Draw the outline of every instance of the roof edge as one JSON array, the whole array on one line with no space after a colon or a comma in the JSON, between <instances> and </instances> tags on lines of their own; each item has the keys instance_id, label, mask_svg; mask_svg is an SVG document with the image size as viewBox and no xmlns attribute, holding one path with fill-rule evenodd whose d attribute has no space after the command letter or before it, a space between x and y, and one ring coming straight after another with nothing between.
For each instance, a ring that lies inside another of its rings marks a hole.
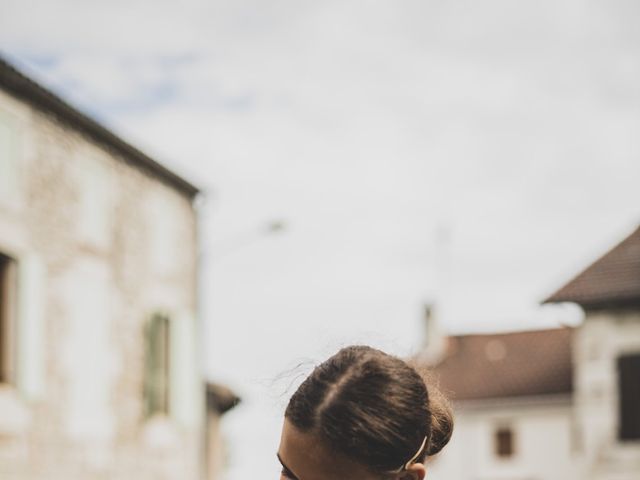
<instances>
[{"instance_id":1,"label":"roof edge","mask_svg":"<svg viewBox=\"0 0 640 480\"><path fill-rule=\"evenodd\" d=\"M241 398L229 388L220 384L212 382L206 382L205 389L207 410L222 415L237 406L241 402Z\"/></svg>"},{"instance_id":2,"label":"roof edge","mask_svg":"<svg viewBox=\"0 0 640 480\"><path fill-rule=\"evenodd\" d=\"M584 300L577 298L566 298L559 300L545 301L546 304L557 303L564 303L564 302L577 304L585 311L618 310L635 309L640 307L640 299L634 296L622 297L610 299Z\"/></svg>"},{"instance_id":3,"label":"roof edge","mask_svg":"<svg viewBox=\"0 0 640 480\"><path fill-rule=\"evenodd\" d=\"M96 121L73 106L62 98L24 74L8 61L0 54L0 87L11 95L35 107L52 115L61 122L85 135L95 142L101 144L119 154L125 162L163 181L167 184L193 199L201 192L199 188L159 163Z\"/></svg>"},{"instance_id":4,"label":"roof edge","mask_svg":"<svg viewBox=\"0 0 640 480\"><path fill-rule=\"evenodd\" d=\"M568 392L536 395L508 396L471 399L466 399L452 400L454 408L462 410L474 410L498 408L523 407L543 407L569 405L573 402L573 390Z\"/></svg>"},{"instance_id":5,"label":"roof edge","mask_svg":"<svg viewBox=\"0 0 640 480\"><path fill-rule=\"evenodd\" d=\"M545 333L552 331L573 331L576 327L569 325L558 325L558 326L539 328L528 328L520 330L513 330L493 332L483 332L467 333L448 335L447 338L452 339L468 338L473 337L475 338L480 337L505 337L515 335L521 335Z\"/></svg>"},{"instance_id":6,"label":"roof edge","mask_svg":"<svg viewBox=\"0 0 640 480\"><path fill-rule=\"evenodd\" d=\"M620 306L625 307L640 301L637 297L630 299L626 297L612 298L605 298L589 300L580 298L564 291L571 285L585 275L597 264L602 261L615 250L622 247L622 245L640 232L640 225L636 225L634 229L621 240L619 241L574 275L560 287L555 289L551 295L547 296L544 300L540 301L540 305L551 303L558 303L567 302L579 304L583 309L599 309L606 308L610 306L616 307Z\"/></svg>"},{"instance_id":7,"label":"roof edge","mask_svg":"<svg viewBox=\"0 0 640 480\"><path fill-rule=\"evenodd\" d=\"M640 225L637 225L634 229L621 240L608 249L587 265L575 274L567 281L553 291L554 292L539 302L540 305L566 302L575 303L586 309L591 307L589 305L594 304L595 308L605 308L599 304L605 305L606 302L617 304L616 300L604 302L598 301L591 302L581 300L570 295L562 295L561 292L589 270L594 265L603 259L614 250L619 247L631 237L640 231ZM627 299L622 300L623 305L627 305Z\"/></svg>"}]
</instances>

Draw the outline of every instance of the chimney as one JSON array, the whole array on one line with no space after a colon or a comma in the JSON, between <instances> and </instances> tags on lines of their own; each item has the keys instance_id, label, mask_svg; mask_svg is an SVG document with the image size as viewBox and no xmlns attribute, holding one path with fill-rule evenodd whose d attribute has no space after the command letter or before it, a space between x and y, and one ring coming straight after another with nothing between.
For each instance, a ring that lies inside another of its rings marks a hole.
<instances>
[{"instance_id":1,"label":"chimney","mask_svg":"<svg viewBox=\"0 0 640 480\"><path fill-rule=\"evenodd\" d=\"M450 301L451 251L452 228L447 222L440 222L435 228L434 254L435 286L435 301L424 304L423 315L424 342L420 356L425 363L430 364L438 363L446 352L447 342L446 336L442 326L444 320L446 323L447 309Z\"/></svg>"},{"instance_id":2,"label":"chimney","mask_svg":"<svg viewBox=\"0 0 640 480\"><path fill-rule=\"evenodd\" d=\"M437 318L437 310L434 304L428 303L424 307L423 314L424 336L423 346L420 354L421 360L427 364L434 364L438 363L444 354L446 349L446 338Z\"/></svg>"}]
</instances>

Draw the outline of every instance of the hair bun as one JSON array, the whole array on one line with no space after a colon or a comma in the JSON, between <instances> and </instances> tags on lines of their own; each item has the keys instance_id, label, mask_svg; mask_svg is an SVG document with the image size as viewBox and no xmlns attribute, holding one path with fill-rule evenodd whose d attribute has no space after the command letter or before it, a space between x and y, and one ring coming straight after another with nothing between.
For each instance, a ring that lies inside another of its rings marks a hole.
<instances>
[{"instance_id":1,"label":"hair bun","mask_svg":"<svg viewBox=\"0 0 640 480\"><path fill-rule=\"evenodd\" d=\"M431 436L427 448L427 455L431 456L437 454L449 441L453 432L453 413L449 403L437 388L431 385L427 385L429 393L429 406L431 413Z\"/></svg>"},{"instance_id":2,"label":"hair bun","mask_svg":"<svg viewBox=\"0 0 640 480\"><path fill-rule=\"evenodd\" d=\"M427 455L430 456L437 454L446 446L452 436L454 424L453 411L450 403L438 387L438 383L428 368L412 359L406 362L416 370L423 380L427 389L429 402L428 409L431 415L430 421L431 425L431 433L426 450Z\"/></svg>"}]
</instances>

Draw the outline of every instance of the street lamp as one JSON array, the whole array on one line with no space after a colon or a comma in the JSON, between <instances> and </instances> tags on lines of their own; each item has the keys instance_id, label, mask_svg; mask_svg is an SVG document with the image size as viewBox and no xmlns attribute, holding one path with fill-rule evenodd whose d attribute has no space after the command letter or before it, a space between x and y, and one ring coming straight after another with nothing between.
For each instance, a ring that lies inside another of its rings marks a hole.
<instances>
[{"instance_id":1,"label":"street lamp","mask_svg":"<svg viewBox=\"0 0 640 480\"><path fill-rule=\"evenodd\" d=\"M238 233L228 238L223 242L213 246L212 250L215 254L211 257L214 261L233 252L268 236L285 232L288 228L288 224L282 219L274 219L255 227Z\"/></svg>"}]
</instances>

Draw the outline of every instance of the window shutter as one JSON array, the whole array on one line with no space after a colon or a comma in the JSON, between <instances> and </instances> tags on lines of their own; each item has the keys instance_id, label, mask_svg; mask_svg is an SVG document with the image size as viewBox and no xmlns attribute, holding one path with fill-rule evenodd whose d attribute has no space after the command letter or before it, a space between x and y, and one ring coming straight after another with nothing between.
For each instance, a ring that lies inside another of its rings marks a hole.
<instances>
[{"instance_id":1,"label":"window shutter","mask_svg":"<svg viewBox=\"0 0 640 480\"><path fill-rule=\"evenodd\" d=\"M180 424L188 428L197 427L202 418L203 402L204 393L201 389L200 369L198 363L196 326L194 317L185 313L174 316L171 321L170 346L170 412L174 419Z\"/></svg>"},{"instance_id":2,"label":"window shutter","mask_svg":"<svg viewBox=\"0 0 640 480\"><path fill-rule=\"evenodd\" d=\"M44 323L45 287L45 267L39 258L35 255L30 254L20 258L18 265L18 311L17 334L17 374L16 383L23 396L28 400L36 400L44 393L44 367L45 363L44 346Z\"/></svg>"},{"instance_id":3,"label":"window shutter","mask_svg":"<svg viewBox=\"0 0 640 480\"><path fill-rule=\"evenodd\" d=\"M158 413L168 413L168 404L169 400L168 395L168 354L169 319L165 315L155 314L146 325L145 334L146 351L145 358L145 375L144 380L146 416L151 416Z\"/></svg>"},{"instance_id":4,"label":"window shutter","mask_svg":"<svg viewBox=\"0 0 640 480\"><path fill-rule=\"evenodd\" d=\"M17 173L18 141L18 132L15 120L5 112L0 111L0 200L9 200L16 195Z\"/></svg>"},{"instance_id":5,"label":"window shutter","mask_svg":"<svg viewBox=\"0 0 640 480\"><path fill-rule=\"evenodd\" d=\"M623 441L640 439L640 354L622 356L618 358L618 376L619 398L619 439Z\"/></svg>"}]
</instances>

